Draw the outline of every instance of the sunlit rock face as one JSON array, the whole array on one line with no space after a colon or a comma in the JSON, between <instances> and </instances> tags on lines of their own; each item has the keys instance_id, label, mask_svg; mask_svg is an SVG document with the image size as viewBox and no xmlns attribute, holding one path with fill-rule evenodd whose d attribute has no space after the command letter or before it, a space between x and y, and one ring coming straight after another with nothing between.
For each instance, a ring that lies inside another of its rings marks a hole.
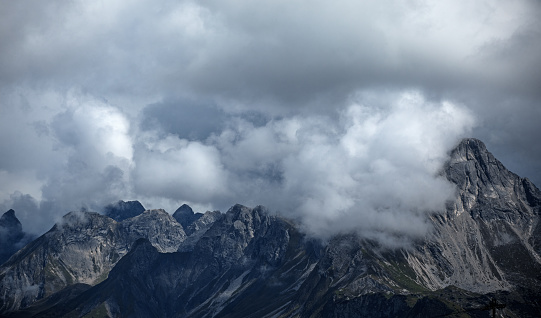
<instances>
[{"instance_id":1,"label":"sunlit rock face","mask_svg":"<svg viewBox=\"0 0 541 318\"><path fill-rule=\"evenodd\" d=\"M161 252L175 252L186 237L181 225L163 210L149 210L135 217L118 222L106 216L93 212L69 212L49 231L22 249L0 268L0 307L3 312L24 307L74 284L80 283L94 285L106 279L109 272L118 261L126 254L137 239L146 238Z\"/></svg>"},{"instance_id":2,"label":"sunlit rock face","mask_svg":"<svg viewBox=\"0 0 541 318\"><path fill-rule=\"evenodd\" d=\"M540 246L539 241L541 230L539 223L541 192L527 179L521 178L509 171L489 152L481 141L474 139L465 139L453 151L444 171L446 178L458 186L454 201L449 202L447 212L432 215L433 231L424 242L419 244L412 250L406 252L406 257L411 267L415 272L419 283L433 290L440 289L450 285L481 293L494 292L498 290L511 290L518 286L540 289Z\"/></svg>"},{"instance_id":3,"label":"sunlit rock face","mask_svg":"<svg viewBox=\"0 0 541 318\"><path fill-rule=\"evenodd\" d=\"M426 219L431 229L423 238L416 238L406 247L393 248L354 232L338 235L325 242L306 236L297 223L272 213L260 206L252 208L236 204L224 214L217 212L195 213L185 204L171 216L162 210L148 211L120 222L96 213L70 213L50 231L20 251L0 268L1 312L16 315L30 313L38 317L59 316L164 317L418 317L451 315L485 307L493 298L507 306L499 311L505 316L535 316L540 310L537 298L541 292L541 193L531 182L508 171L477 139L465 139L453 151L440 173L456 186L456 193L444 211L433 211Z\"/></svg>"}]
</instances>

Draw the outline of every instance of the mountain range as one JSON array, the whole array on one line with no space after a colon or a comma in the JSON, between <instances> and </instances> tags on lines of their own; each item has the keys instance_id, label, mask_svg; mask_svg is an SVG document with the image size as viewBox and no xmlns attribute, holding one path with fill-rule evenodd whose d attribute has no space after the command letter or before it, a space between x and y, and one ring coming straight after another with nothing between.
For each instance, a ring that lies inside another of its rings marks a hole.
<instances>
[{"instance_id":1,"label":"mountain range","mask_svg":"<svg viewBox=\"0 0 541 318\"><path fill-rule=\"evenodd\" d=\"M11 246L4 255L11 256L0 267L0 315L7 317L489 317L494 313L506 317L541 317L541 191L527 179L510 172L477 139L464 139L452 152L441 174L457 187L455 197L447 203L446 209L429 215L428 220L432 229L425 237L415 240L410 247L388 248L357 233L345 233L324 241L305 235L296 222L270 212L262 205L252 208L237 204L224 213L217 211L196 214L185 204L171 215L163 210L146 210L138 201L118 202L106 207L104 215L93 212L69 212L48 232L19 249L18 245L24 235L12 209L0 218L2 246Z\"/></svg>"}]
</instances>

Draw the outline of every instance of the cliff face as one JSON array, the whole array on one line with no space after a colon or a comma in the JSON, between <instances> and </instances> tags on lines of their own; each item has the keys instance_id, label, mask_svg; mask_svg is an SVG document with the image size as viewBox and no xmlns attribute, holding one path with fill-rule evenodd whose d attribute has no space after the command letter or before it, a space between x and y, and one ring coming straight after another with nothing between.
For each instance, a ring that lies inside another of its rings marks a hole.
<instances>
[{"instance_id":1,"label":"cliff face","mask_svg":"<svg viewBox=\"0 0 541 318\"><path fill-rule=\"evenodd\" d=\"M335 237L325 244L305 237L294 223L269 213L262 207L250 208L237 204L226 213L212 212L196 214L187 206L181 207L173 217L160 210L149 211L121 223L94 213L70 213L49 232L19 252L0 268L1 311L22 316L30 313L39 317L86 315L120 317L386 317L421 317L465 314L484 317L482 309L493 298L508 305L500 311L507 316L538 316L541 312L537 297L541 294L540 221L541 193L532 183L510 172L488 152L481 141L468 139L460 142L441 173L456 186L456 195L446 209L431 215L432 231L408 249L383 250L376 242L363 239L354 233ZM64 301L55 301L65 294L70 294Z\"/></svg>"},{"instance_id":2,"label":"cliff face","mask_svg":"<svg viewBox=\"0 0 541 318\"><path fill-rule=\"evenodd\" d=\"M17 251L17 244L23 239L24 235L22 230L22 226L18 219L16 218L14 210L10 210L4 213L0 218L0 264L4 263L9 257Z\"/></svg>"},{"instance_id":3,"label":"cliff face","mask_svg":"<svg viewBox=\"0 0 541 318\"><path fill-rule=\"evenodd\" d=\"M541 192L527 179L521 178L509 171L487 151L483 143L474 139L466 139L453 152L445 171L446 178L458 186L455 201L451 202L445 214L432 216L434 231L423 244L417 248L417 253L408 253L408 259L422 284L434 289L452 285L469 290L484 293L521 286L540 289L541 285L541 261L539 245L541 234L539 223L541 208Z\"/></svg>"},{"instance_id":4,"label":"cliff face","mask_svg":"<svg viewBox=\"0 0 541 318\"><path fill-rule=\"evenodd\" d=\"M352 309L366 313L367 308L373 308L373 314L367 317L376 317L376 312L404 316L420 310L442 306L434 304L429 307L418 307L426 301L423 295L441 295L441 301L454 303L458 306L480 307L489 300L484 295L506 295L502 301L515 297L526 306L530 306L531 312L520 312L521 317L532 312L541 313L534 299L541 293L541 255L539 250L541 201L541 192L527 179L521 178L506 169L485 147L481 141L474 139L465 139L456 147L443 171L448 180L457 185L455 199L449 203L446 211L433 214L430 218L433 229L424 239L417 242L412 249L389 251L381 250L373 243L357 239L353 236L336 237L327 247L311 281L301 293L298 305L307 308L304 313L321 311L328 315L347 317ZM378 302L377 294L386 294L390 302ZM445 315L443 308L438 314L425 311L423 315ZM405 309L400 312L388 312L390 304L395 310ZM315 297L326 290L326 297ZM479 296L468 296L467 292L472 292ZM404 308L404 302L411 304Z\"/></svg>"}]
</instances>

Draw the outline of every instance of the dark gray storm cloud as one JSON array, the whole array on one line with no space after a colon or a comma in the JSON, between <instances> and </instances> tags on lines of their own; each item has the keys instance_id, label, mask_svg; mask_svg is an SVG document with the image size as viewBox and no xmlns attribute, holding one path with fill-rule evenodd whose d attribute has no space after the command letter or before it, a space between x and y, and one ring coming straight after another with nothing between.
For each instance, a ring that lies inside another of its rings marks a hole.
<instances>
[{"instance_id":1,"label":"dark gray storm cloud","mask_svg":"<svg viewBox=\"0 0 541 318\"><path fill-rule=\"evenodd\" d=\"M161 102L149 105L143 109L140 124L141 129L145 131L152 130L166 134L175 134L182 137L193 140L202 140L206 139L213 133L217 133L224 128L224 124L229 118L224 112L211 103L205 103L204 101L175 99Z\"/></svg>"},{"instance_id":2,"label":"dark gray storm cloud","mask_svg":"<svg viewBox=\"0 0 541 318\"><path fill-rule=\"evenodd\" d=\"M0 149L0 200L3 210L19 205L22 225L37 233L49 227L60 215L83 206L93 210L118 199L141 199L146 207L163 207L172 210L185 201L200 209L225 209L233 203L263 204L303 220L308 232L351 230L350 223L375 237L382 233L423 234L425 211L440 209L449 193L448 184L435 176L448 151L463 136L479 137L511 169L541 185L541 125L541 21L541 5L536 1L440 1L436 3L421 0L316 2L292 1L117 1L102 2L8 1L0 3ZM409 217L412 227L401 227Z\"/></svg>"}]
</instances>

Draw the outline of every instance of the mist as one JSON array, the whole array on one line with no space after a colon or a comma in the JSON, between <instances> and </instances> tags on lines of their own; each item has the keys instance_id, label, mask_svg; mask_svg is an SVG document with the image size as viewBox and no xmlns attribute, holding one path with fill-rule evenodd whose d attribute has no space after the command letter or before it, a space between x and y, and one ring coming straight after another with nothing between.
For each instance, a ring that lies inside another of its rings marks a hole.
<instances>
[{"instance_id":1,"label":"mist","mask_svg":"<svg viewBox=\"0 0 541 318\"><path fill-rule=\"evenodd\" d=\"M324 239L336 234L355 231L364 237L378 239L388 245L425 235L429 229L426 215L444 211L446 202L454 193L454 187L441 176L441 171L450 151L462 138L468 136L475 125L474 115L466 107L448 102L432 103L419 92L410 91L386 95L387 104L372 105L372 98L361 93L354 95L345 105L338 107L335 115L296 115L273 119L259 126L245 117L231 115L222 130L211 134L205 140L190 140L157 128L132 129L133 123L119 110L102 102L73 96L69 105L51 118L54 128L42 137L53 145L51 156L62 158L56 169L39 171L43 176L39 197L16 192L3 202L3 207L15 208L27 231L38 233L45 231L65 213L82 209L101 211L105 205L117 200L138 199L148 208L165 208L171 213L184 202L201 211L217 209L224 211L237 202L251 206L261 204L280 215L297 220L309 235Z\"/></svg>"},{"instance_id":2,"label":"mist","mask_svg":"<svg viewBox=\"0 0 541 318\"><path fill-rule=\"evenodd\" d=\"M267 206L270 210L298 220L308 234L324 238L349 230L391 244L428 233L427 213L440 213L454 189L439 174L450 150L464 137L478 137L510 170L541 184L540 104L541 60L541 5L536 1L523 0L510 2L428 1L344 1L339 4L317 1L308 5L301 1L221 2L168 1L157 3L147 0L98 3L29 0L0 3L0 150L0 210L14 209L26 232L41 234L68 212L83 209L101 211L105 205L118 200L140 200L146 208L164 208L171 213L185 202L197 211L226 210L235 203Z\"/></svg>"}]
</instances>

